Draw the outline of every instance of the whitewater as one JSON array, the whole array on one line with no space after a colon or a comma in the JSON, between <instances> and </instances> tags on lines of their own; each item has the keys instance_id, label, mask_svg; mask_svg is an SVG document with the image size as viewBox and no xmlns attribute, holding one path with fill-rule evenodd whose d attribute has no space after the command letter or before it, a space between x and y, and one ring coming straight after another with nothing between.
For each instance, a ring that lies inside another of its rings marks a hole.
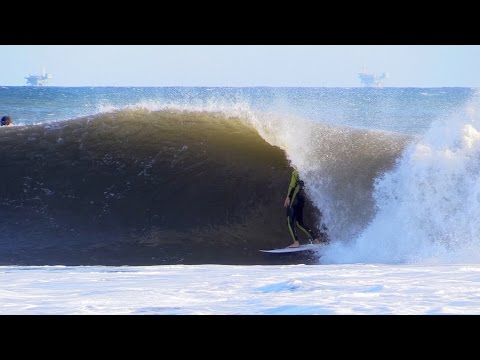
<instances>
[{"instance_id":1,"label":"whitewater","mask_svg":"<svg viewBox=\"0 0 480 360\"><path fill-rule=\"evenodd\" d=\"M65 314L80 315L103 314L134 315L272 315L397 314L401 315L422 314L480 314L480 264L434 265L345 264L339 265L238 266L212 265L186 265L138 267L106 267L102 266L82 267L0 267L0 314Z\"/></svg>"}]
</instances>

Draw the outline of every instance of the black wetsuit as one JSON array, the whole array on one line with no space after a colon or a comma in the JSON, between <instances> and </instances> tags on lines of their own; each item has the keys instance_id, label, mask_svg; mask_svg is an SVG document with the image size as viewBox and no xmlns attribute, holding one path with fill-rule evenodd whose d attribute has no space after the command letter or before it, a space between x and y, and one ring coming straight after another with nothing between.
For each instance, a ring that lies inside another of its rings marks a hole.
<instances>
[{"instance_id":1,"label":"black wetsuit","mask_svg":"<svg viewBox=\"0 0 480 360\"><path fill-rule=\"evenodd\" d=\"M298 237L296 229L297 227L303 231L309 238L310 242L317 238L316 233L306 226L303 222L303 209L305 202L304 186L303 181L300 181L298 171L294 170L292 174L290 185L288 191L288 196L290 199L290 204L287 210L287 216L288 228L291 235L294 240L298 242Z\"/></svg>"}]
</instances>

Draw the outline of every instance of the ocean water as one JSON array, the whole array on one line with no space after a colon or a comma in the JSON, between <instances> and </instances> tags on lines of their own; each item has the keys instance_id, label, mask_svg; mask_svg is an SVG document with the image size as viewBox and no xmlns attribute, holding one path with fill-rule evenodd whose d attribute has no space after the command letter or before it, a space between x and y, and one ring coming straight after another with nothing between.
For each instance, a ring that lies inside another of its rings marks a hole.
<instances>
[{"instance_id":1,"label":"ocean water","mask_svg":"<svg viewBox=\"0 0 480 360\"><path fill-rule=\"evenodd\" d=\"M0 265L109 265L216 264L269 264L305 262L314 263L389 263L479 261L480 163L479 101L476 89L459 88L103 88L3 87L0 91L1 112L12 116L15 126L0 128ZM282 247L290 243L283 205L293 166L305 181L308 198L305 221L312 227L327 226L329 240L321 259L312 254L302 258L272 258L260 253L258 249Z\"/></svg>"}]
</instances>

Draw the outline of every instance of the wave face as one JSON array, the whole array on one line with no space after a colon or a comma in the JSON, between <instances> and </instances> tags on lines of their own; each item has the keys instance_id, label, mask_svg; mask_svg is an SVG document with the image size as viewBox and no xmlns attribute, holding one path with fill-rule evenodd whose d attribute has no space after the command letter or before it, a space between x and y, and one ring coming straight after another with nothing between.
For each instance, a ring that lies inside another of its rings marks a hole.
<instances>
[{"instance_id":1,"label":"wave face","mask_svg":"<svg viewBox=\"0 0 480 360\"><path fill-rule=\"evenodd\" d=\"M2 129L2 144L10 150L1 157L2 180L0 186L0 234L1 264L132 264L191 263L235 263L262 262L257 249L278 246L278 240L283 238L287 244L284 210L281 206L289 179L290 168L282 150L267 143L254 130L237 119L230 119L210 113L154 112L137 110L117 112L52 124Z\"/></svg>"}]
</instances>

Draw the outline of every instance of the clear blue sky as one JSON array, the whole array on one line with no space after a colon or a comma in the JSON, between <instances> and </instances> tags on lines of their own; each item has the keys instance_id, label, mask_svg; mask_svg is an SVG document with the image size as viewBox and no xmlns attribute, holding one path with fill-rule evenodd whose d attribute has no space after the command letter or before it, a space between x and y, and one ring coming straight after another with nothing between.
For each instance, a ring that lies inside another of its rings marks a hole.
<instances>
[{"instance_id":1,"label":"clear blue sky","mask_svg":"<svg viewBox=\"0 0 480 360\"><path fill-rule=\"evenodd\" d=\"M241 45L225 46L188 46L158 45L154 46L126 45L120 46L98 45L47 46L33 45L9 46L3 44L0 48L0 85L24 85L26 76L32 73L40 73L43 67L55 77L49 84L53 86L320 86L352 87L361 85L356 74L365 66L368 71L378 73L387 72L390 76L385 82L385 86L408 87L436 87L449 86L480 87L480 46L427 46L423 45L407 46L364 46L360 45L350 46L271 46L265 45L245 46Z\"/></svg>"}]
</instances>

